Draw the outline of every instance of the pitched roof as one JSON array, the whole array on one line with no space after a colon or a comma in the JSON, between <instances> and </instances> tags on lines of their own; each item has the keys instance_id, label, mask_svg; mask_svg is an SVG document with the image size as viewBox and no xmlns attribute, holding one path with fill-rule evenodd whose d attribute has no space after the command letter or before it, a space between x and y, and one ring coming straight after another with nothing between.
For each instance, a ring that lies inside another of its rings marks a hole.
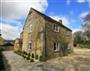
<instances>
[{"instance_id":1,"label":"pitched roof","mask_svg":"<svg viewBox=\"0 0 90 71\"><path fill-rule=\"evenodd\" d=\"M47 20L49 20L56 23L70 31L73 31L59 22L46 15L38 11L33 8L30 8L33 10L37 12L38 13Z\"/></svg>"}]
</instances>

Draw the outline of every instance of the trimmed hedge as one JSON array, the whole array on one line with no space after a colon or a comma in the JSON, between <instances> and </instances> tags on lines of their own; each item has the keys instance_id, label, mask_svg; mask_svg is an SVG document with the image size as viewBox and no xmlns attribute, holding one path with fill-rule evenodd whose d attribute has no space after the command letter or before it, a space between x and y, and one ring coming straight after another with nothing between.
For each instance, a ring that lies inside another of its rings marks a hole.
<instances>
[{"instance_id":1,"label":"trimmed hedge","mask_svg":"<svg viewBox=\"0 0 90 71\"><path fill-rule=\"evenodd\" d=\"M83 48L89 48L90 50L90 43L89 45L87 44L80 44L80 47Z\"/></svg>"},{"instance_id":2,"label":"trimmed hedge","mask_svg":"<svg viewBox=\"0 0 90 71\"><path fill-rule=\"evenodd\" d=\"M80 47L83 48L90 48L90 41L88 41L80 43Z\"/></svg>"}]
</instances>

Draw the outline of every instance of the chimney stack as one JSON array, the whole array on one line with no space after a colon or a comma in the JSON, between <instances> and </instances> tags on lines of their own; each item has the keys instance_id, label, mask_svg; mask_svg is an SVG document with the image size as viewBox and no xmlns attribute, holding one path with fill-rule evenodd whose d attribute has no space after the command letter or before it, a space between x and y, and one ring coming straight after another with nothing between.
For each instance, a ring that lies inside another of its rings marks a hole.
<instances>
[{"instance_id":1,"label":"chimney stack","mask_svg":"<svg viewBox=\"0 0 90 71\"><path fill-rule=\"evenodd\" d=\"M59 20L59 23L62 24L63 24L62 20Z\"/></svg>"}]
</instances>

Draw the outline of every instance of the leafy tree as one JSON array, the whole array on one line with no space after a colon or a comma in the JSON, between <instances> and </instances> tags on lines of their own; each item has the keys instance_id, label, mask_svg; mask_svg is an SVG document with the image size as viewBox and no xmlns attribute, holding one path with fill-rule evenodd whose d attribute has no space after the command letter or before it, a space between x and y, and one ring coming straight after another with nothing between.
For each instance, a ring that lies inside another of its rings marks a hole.
<instances>
[{"instance_id":1,"label":"leafy tree","mask_svg":"<svg viewBox=\"0 0 90 71\"><path fill-rule=\"evenodd\" d=\"M82 27L82 28L84 31L84 33L87 38L87 39L85 40L90 41L90 14L87 14L84 18L84 23Z\"/></svg>"},{"instance_id":2,"label":"leafy tree","mask_svg":"<svg viewBox=\"0 0 90 71\"><path fill-rule=\"evenodd\" d=\"M81 35L82 37L82 32L80 31L78 31L73 34L74 39L74 43L75 45L79 43L81 43L82 39Z\"/></svg>"},{"instance_id":3,"label":"leafy tree","mask_svg":"<svg viewBox=\"0 0 90 71\"><path fill-rule=\"evenodd\" d=\"M80 44L82 48L83 47L86 48L90 48L90 14L88 14L82 19L84 20L84 24L82 26L82 30L80 31L78 31L73 34L74 40L74 44Z\"/></svg>"}]
</instances>

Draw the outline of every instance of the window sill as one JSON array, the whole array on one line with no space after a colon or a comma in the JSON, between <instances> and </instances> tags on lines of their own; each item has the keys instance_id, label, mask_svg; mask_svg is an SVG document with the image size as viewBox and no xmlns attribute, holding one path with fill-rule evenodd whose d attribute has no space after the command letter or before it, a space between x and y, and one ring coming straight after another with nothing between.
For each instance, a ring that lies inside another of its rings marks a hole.
<instances>
[{"instance_id":1,"label":"window sill","mask_svg":"<svg viewBox=\"0 0 90 71\"><path fill-rule=\"evenodd\" d=\"M60 31L55 31L55 30L53 31L58 33Z\"/></svg>"},{"instance_id":2,"label":"window sill","mask_svg":"<svg viewBox=\"0 0 90 71\"><path fill-rule=\"evenodd\" d=\"M60 52L60 50L54 50L54 53Z\"/></svg>"}]
</instances>

